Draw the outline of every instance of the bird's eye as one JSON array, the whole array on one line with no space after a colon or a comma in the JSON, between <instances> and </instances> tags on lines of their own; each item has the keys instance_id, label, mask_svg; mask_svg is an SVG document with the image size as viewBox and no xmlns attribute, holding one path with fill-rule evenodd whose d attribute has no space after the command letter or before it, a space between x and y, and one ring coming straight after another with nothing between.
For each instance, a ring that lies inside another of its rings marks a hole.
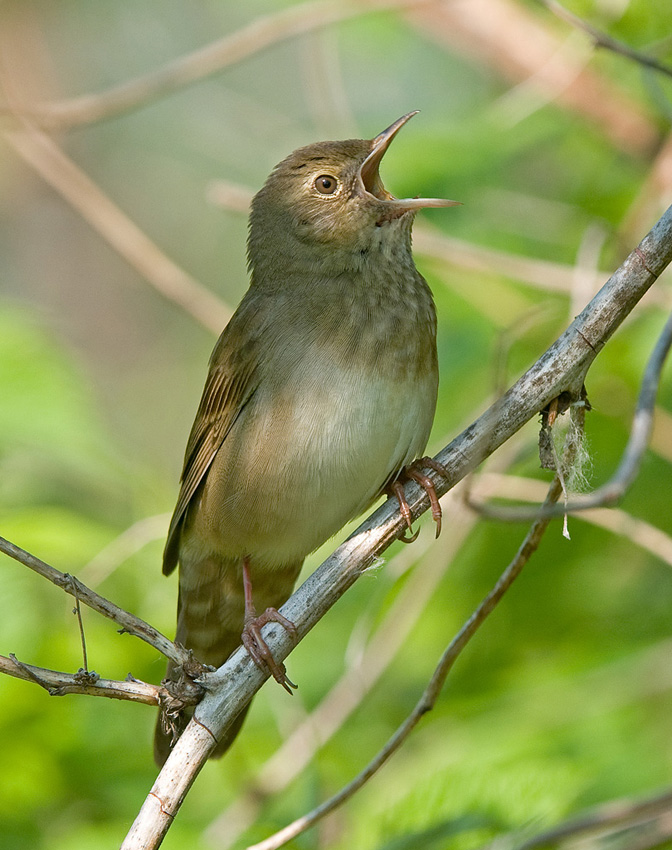
<instances>
[{"instance_id":1,"label":"bird's eye","mask_svg":"<svg viewBox=\"0 0 672 850\"><path fill-rule=\"evenodd\" d=\"M314 186L318 193L325 195L332 195L337 191L339 184L337 179L330 175L325 174L317 177L314 182Z\"/></svg>"}]
</instances>

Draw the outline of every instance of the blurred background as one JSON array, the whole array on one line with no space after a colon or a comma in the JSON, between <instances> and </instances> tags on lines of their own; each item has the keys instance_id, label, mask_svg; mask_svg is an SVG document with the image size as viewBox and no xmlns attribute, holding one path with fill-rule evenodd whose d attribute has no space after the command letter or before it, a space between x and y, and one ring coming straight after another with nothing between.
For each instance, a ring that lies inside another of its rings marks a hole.
<instances>
[{"instance_id":1,"label":"blurred background","mask_svg":"<svg viewBox=\"0 0 672 850\"><path fill-rule=\"evenodd\" d=\"M544 351L655 222L672 198L672 80L628 56L596 49L586 33L534 0L311 2L103 2L7 0L0 5L1 152L0 157L0 533L173 636L177 579L161 577L160 556L186 444L214 340L246 288L246 206L275 164L296 147L323 138L372 137L410 109L422 110L395 140L381 171L394 195L458 198L464 206L422 213L415 227L416 262L435 293L439 315L440 399L430 450L437 452ZM532 835L604 800L645 797L666 790L672 767L672 376L661 386L654 438L638 479L618 509L569 519L570 542L556 521L521 578L458 661L438 705L384 770L338 813L292 845L298 848L472 848L506 834ZM445 500L444 534L436 543L426 521L416 545L389 549L383 566L362 578L290 657L287 670L300 687L292 700L273 683L263 688L233 749L223 761L207 764L163 845L167 848L240 848L273 832L335 791L365 765L414 706L444 647L515 553L526 527L478 520L457 493ZM52 698L33 685L3 676L0 686L0 847L81 850L118 846L155 778L150 739L156 713L145 706L80 696ZM672 302L672 278L666 272L599 357L589 373L588 463L583 470L592 488L609 478L624 449L643 369ZM40 666L74 672L83 664L71 597L0 555L0 652ZM672 66L672 6L643 0L567 0L572 11L623 44ZM539 469L536 421L496 453L472 486L481 498L540 500L551 475ZM157 652L84 609L89 666L102 676L160 682L166 665ZM312 570L345 533L308 560Z\"/></svg>"}]
</instances>

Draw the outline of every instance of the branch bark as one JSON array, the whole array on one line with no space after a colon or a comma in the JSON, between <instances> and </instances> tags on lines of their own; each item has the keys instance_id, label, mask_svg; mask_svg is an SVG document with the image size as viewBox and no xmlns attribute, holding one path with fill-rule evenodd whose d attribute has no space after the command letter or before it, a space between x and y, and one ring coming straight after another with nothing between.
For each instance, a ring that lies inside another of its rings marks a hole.
<instances>
[{"instance_id":1,"label":"branch bark","mask_svg":"<svg viewBox=\"0 0 672 850\"><path fill-rule=\"evenodd\" d=\"M156 649L170 660L181 666L194 666L194 661L191 652L174 643L148 623L126 611L89 588L72 575L63 573L2 537L0 537L0 551L37 573L102 615L112 620L122 627L121 631L138 637Z\"/></svg>"},{"instance_id":2,"label":"branch bark","mask_svg":"<svg viewBox=\"0 0 672 850\"><path fill-rule=\"evenodd\" d=\"M449 475L435 484L438 495L445 493L563 391L579 399L585 376L597 354L672 259L672 206L559 339L541 357L502 398L436 456L446 468ZM267 678L254 664L243 648L238 649L219 670L200 679L207 692L155 782L123 844L122 850L158 847L217 740ZM388 500L306 580L282 608L282 613L295 624L300 641L359 576L373 564L394 540L404 533L405 525L394 500ZM284 629L272 623L264 628L264 637L276 660L283 661L292 649L292 640ZM405 487L408 502L415 517L429 508L427 493L412 481Z\"/></svg>"},{"instance_id":3,"label":"branch bark","mask_svg":"<svg viewBox=\"0 0 672 850\"><path fill-rule=\"evenodd\" d=\"M668 319L659 337L646 367L628 442L619 466L607 482L592 492L578 495L560 506L551 506L543 509L543 516L554 517L616 504L622 497L636 478L652 434L655 403L663 367L672 345L672 314ZM477 504L469 500L468 504L481 515L500 521L526 521L542 515L537 509L499 507L485 504Z\"/></svg>"},{"instance_id":4,"label":"branch bark","mask_svg":"<svg viewBox=\"0 0 672 850\"><path fill-rule=\"evenodd\" d=\"M571 12L555 0L540 0L541 4L560 19L572 26L586 33L590 38L596 48L603 48L629 59L643 66L659 72L672 78L672 68L660 62L647 54L636 50L604 33L583 19Z\"/></svg>"},{"instance_id":5,"label":"branch bark","mask_svg":"<svg viewBox=\"0 0 672 850\"><path fill-rule=\"evenodd\" d=\"M359 774L336 794L313 810L261 842L249 846L246 850L276 850L312 826L355 794L401 746L424 715L434 707L447 677L457 658L485 620L496 607L536 550L550 522L550 518L540 518L534 522L514 558L502 573L496 584L469 618L445 650L429 682L413 710L385 745ZM560 478L556 476L550 486L544 505L554 504L562 493Z\"/></svg>"},{"instance_id":6,"label":"branch bark","mask_svg":"<svg viewBox=\"0 0 672 850\"><path fill-rule=\"evenodd\" d=\"M75 674L60 672L27 664L18 660L13 654L8 657L0 655L0 672L41 686L52 696L62 696L70 694L83 694L137 702L149 705L161 705L164 688L137 680L130 675L125 681L102 679L96 673L82 670Z\"/></svg>"}]
</instances>

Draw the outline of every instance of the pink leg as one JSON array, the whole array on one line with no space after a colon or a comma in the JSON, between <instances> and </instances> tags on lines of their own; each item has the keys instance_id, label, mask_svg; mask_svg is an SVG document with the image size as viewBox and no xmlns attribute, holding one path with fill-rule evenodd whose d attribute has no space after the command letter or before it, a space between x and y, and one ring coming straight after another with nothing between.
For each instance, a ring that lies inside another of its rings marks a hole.
<instances>
[{"instance_id":1,"label":"pink leg","mask_svg":"<svg viewBox=\"0 0 672 850\"><path fill-rule=\"evenodd\" d=\"M405 521L407 526L407 530L411 532L410 536L406 536L406 532L398 539L402 542L408 544L414 542L417 538L419 533L419 529L413 533L412 524L412 518L410 508L406 499L403 487L398 479L388 485L391 492L398 500L400 512Z\"/></svg>"},{"instance_id":2,"label":"pink leg","mask_svg":"<svg viewBox=\"0 0 672 850\"><path fill-rule=\"evenodd\" d=\"M244 627L241 636L243 644L257 666L265 672L269 672L290 694L297 687L287 676L284 664L276 662L261 633L261 629L266 623L276 622L283 626L294 638L297 634L295 625L272 607L267 608L261 615L257 615L252 593L252 585L249 570L249 558L245 557L242 566L245 604Z\"/></svg>"}]
</instances>

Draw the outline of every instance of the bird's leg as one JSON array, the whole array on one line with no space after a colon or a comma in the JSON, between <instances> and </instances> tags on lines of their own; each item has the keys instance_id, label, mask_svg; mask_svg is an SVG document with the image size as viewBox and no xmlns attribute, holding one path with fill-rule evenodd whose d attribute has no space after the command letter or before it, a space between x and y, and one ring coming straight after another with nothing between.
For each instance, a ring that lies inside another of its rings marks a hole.
<instances>
[{"instance_id":1,"label":"bird's leg","mask_svg":"<svg viewBox=\"0 0 672 850\"><path fill-rule=\"evenodd\" d=\"M440 535L441 530L442 512L439 500L432 479L421 471L423 467L428 467L443 476L448 478L448 471L441 463L430 457L423 457L414 461L402 470L400 477L416 481L425 491L429 497L433 520L436 524L436 538ZM402 486L398 478L389 486L399 502L400 511L406 522L408 530L412 531L412 521L411 512ZM406 543L411 543L416 539L419 532L417 531L409 537L403 536L399 539Z\"/></svg>"},{"instance_id":2,"label":"bird's leg","mask_svg":"<svg viewBox=\"0 0 672 850\"><path fill-rule=\"evenodd\" d=\"M289 632L292 637L296 637L297 633L295 625L272 607L267 608L261 615L257 615L253 599L248 557L244 557L242 567L245 609L243 630L241 635L242 643L257 666L265 672L270 672L274 679L284 687L289 694L298 687L287 677L286 668L282 662L276 662L261 633L261 629L266 623L277 622Z\"/></svg>"},{"instance_id":3,"label":"bird's leg","mask_svg":"<svg viewBox=\"0 0 672 850\"><path fill-rule=\"evenodd\" d=\"M396 497L399 504L399 510L407 525L407 530L411 532L410 536L406 536L406 532L399 538L402 543L411 543L415 541L419 534L419 529L413 532L412 525L412 518L411 511L405 496L403 487L398 478L389 485L391 495Z\"/></svg>"}]
</instances>

